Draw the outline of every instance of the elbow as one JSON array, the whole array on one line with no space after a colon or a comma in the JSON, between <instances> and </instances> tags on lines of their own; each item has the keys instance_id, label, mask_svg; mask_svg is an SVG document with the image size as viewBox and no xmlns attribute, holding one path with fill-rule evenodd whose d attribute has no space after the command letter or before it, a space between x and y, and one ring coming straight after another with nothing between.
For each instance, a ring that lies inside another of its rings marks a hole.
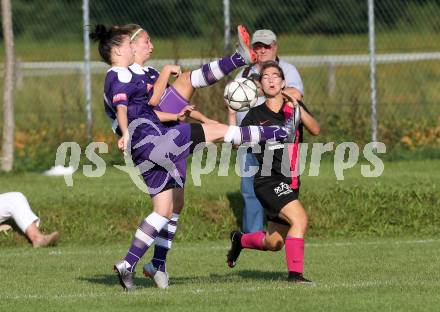
<instances>
[{"instance_id":1,"label":"elbow","mask_svg":"<svg viewBox=\"0 0 440 312\"><path fill-rule=\"evenodd\" d=\"M316 125L316 126L312 128L310 132L313 136L317 136L319 135L321 130L319 125Z\"/></svg>"},{"instance_id":2,"label":"elbow","mask_svg":"<svg viewBox=\"0 0 440 312\"><path fill-rule=\"evenodd\" d=\"M154 107L158 105L159 101L155 99L150 99L149 103L147 103L151 106L155 106Z\"/></svg>"}]
</instances>

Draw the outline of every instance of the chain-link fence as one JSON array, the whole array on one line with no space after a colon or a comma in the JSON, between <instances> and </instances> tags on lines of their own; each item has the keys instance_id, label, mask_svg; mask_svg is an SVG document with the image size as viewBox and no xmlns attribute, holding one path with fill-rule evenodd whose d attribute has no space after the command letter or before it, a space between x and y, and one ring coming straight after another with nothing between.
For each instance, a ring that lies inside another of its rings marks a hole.
<instances>
[{"instance_id":1,"label":"chain-link fence","mask_svg":"<svg viewBox=\"0 0 440 312\"><path fill-rule=\"evenodd\" d=\"M371 101L368 34L368 1L346 0L329 1L319 0L230 1L228 15L224 9L228 0L167 0L137 1L89 0L90 25L98 23L111 24L134 23L142 25L152 37L155 48L152 64L159 67L165 62L177 62L185 66L201 64L201 60L223 55L226 44L225 27L231 26L231 41L235 41L235 25L245 24L250 32L267 27L277 33L280 57L296 65L303 79L305 87L305 100L320 120L323 130L320 140L333 141L349 140L364 143L371 139L370 105ZM23 168L47 167L53 161L54 151L60 142L69 140L86 141L86 110L84 88L83 61L84 57L82 1L38 1L14 0L12 4L17 68L15 95L16 137L16 154ZM375 10L377 77L377 103L379 127L378 139L392 148L414 149L420 147L440 147L438 82L440 77L440 19L440 0L389 0L375 2ZM102 90L106 67L100 63L96 45L92 45L92 91L94 139L110 141L113 135L102 109ZM222 100L224 82L197 92L192 101L207 115L225 122L226 114Z\"/></svg>"}]
</instances>

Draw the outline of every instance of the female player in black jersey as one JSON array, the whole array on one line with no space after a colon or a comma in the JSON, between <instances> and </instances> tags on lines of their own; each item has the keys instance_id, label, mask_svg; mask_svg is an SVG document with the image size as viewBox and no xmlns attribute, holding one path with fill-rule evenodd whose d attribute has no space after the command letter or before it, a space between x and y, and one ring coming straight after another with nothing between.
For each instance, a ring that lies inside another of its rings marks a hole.
<instances>
[{"instance_id":1,"label":"female player in black jersey","mask_svg":"<svg viewBox=\"0 0 440 312\"><path fill-rule=\"evenodd\" d=\"M295 135L294 143L289 144L286 149L283 144L267 142L261 149L261 153L254 153L260 166L254 180L254 186L256 195L264 207L268 222L268 230L244 234L237 231L231 232L231 248L228 253L227 260L229 266L234 267L242 248L262 250L278 251L285 245L286 260L289 273L288 281L299 283L311 283L311 281L303 277L304 249L304 237L306 232L308 219L306 212L299 199L299 186L298 165L299 145L302 141L303 126L313 135L318 135L320 131L319 124L302 103L297 103L287 92L283 92L285 81L283 71L276 62L267 62L262 66L260 80L264 92L267 99L265 104L251 109L244 119L241 125L279 125L284 123L286 119L291 117L295 105L299 105L301 119ZM264 152L274 152L270 172L261 172L264 160ZM287 152L289 157L283 157L283 152Z\"/></svg>"}]
</instances>

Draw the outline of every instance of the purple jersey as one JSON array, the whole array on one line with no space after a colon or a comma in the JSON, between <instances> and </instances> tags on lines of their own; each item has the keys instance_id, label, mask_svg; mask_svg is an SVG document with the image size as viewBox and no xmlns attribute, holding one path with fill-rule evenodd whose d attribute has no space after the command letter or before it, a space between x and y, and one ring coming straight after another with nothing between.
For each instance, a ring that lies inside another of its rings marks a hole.
<instances>
[{"instance_id":1,"label":"purple jersey","mask_svg":"<svg viewBox=\"0 0 440 312\"><path fill-rule=\"evenodd\" d=\"M183 124L172 127L168 127L162 124L153 109L147 102L148 92L147 83L155 78L150 77L142 79L140 75L134 75L128 68L113 67L107 73L104 89L105 109L108 116L113 120L113 124L117 126L116 117L117 105L127 105L127 117L130 128L134 121L138 126L130 132L131 138L131 156L135 164L139 166L145 182L150 190L150 194L154 195L161 191L167 184L177 182L178 185L183 186L186 172L186 159L189 155L190 137L191 132L189 124ZM121 134L120 130L116 128L116 133Z\"/></svg>"},{"instance_id":2,"label":"purple jersey","mask_svg":"<svg viewBox=\"0 0 440 312\"><path fill-rule=\"evenodd\" d=\"M120 130L117 128L116 113L116 109L118 105L123 105L127 106L127 117L129 123L138 118L145 118L151 121L160 127L163 127L160 121L150 105L148 105L146 89L146 85L140 80L136 80L131 72L126 68L114 67L108 70L104 87L104 104L106 113L113 120L113 129L121 136Z\"/></svg>"},{"instance_id":3,"label":"purple jersey","mask_svg":"<svg viewBox=\"0 0 440 312\"><path fill-rule=\"evenodd\" d=\"M189 104L187 100L181 96L178 92L173 86L168 85L158 104L154 109L159 111L176 114ZM147 90L147 101L151 101L150 100L153 94L154 88L154 84L157 80L160 74L157 70L152 67L147 66L143 67L140 65L135 63L129 66L130 71L133 73L133 81L142 81L142 83L146 84ZM165 124L168 126L173 126L179 123L174 122L170 122Z\"/></svg>"},{"instance_id":4,"label":"purple jersey","mask_svg":"<svg viewBox=\"0 0 440 312\"><path fill-rule=\"evenodd\" d=\"M130 64L129 68L133 75L133 80L136 81L142 81L142 83L146 85L147 91L147 102L149 102L153 94L154 89L154 85L158 78L160 74L157 70L152 67L147 66L143 67L140 65L135 63L131 65Z\"/></svg>"}]
</instances>

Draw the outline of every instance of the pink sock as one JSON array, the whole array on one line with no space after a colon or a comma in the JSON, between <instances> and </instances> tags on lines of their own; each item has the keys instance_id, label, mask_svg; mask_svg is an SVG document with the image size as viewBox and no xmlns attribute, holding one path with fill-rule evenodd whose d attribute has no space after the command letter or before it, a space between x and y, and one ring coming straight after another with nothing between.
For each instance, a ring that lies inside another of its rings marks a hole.
<instances>
[{"instance_id":1,"label":"pink sock","mask_svg":"<svg viewBox=\"0 0 440 312\"><path fill-rule=\"evenodd\" d=\"M242 235L241 240L241 244L243 248L251 249L264 250L263 242L266 232L262 231L258 231L260 232L247 233Z\"/></svg>"},{"instance_id":2,"label":"pink sock","mask_svg":"<svg viewBox=\"0 0 440 312\"><path fill-rule=\"evenodd\" d=\"M289 272L296 272L303 273L304 253L304 238L295 238L287 235L285 242L285 247L287 267Z\"/></svg>"}]
</instances>

